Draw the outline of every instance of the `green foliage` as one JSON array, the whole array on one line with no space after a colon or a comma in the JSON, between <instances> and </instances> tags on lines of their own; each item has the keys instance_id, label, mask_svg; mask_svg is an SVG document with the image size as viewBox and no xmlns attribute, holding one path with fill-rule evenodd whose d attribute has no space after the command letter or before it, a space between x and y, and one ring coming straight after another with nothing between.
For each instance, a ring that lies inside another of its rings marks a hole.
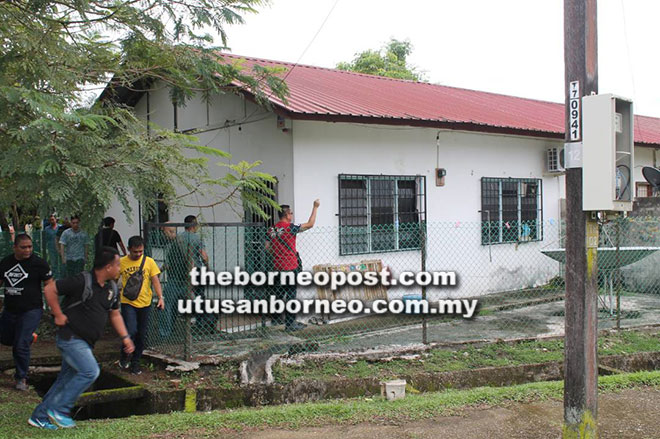
<instances>
[{"instance_id":1,"label":"green foliage","mask_svg":"<svg viewBox=\"0 0 660 439\"><path fill-rule=\"evenodd\" d=\"M163 201L181 205L185 200L174 188L188 194L198 192L237 202L244 188L257 188L271 177L256 171L257 163L231 165L226 179L209 178L208 157L230 158L225 152L198 145L194 137L180 134L137 119L128 108L114 101L112 93L106 93L103 100L94 101L95 94L110 81L113 91L121 87L140 92L166 86L174 103L181 105L197 94L207 99L213 94L231 92L230 83L239 82L265 103L266 92L285 98L286 86L275 70L259 67L244 69L240 63L221 60L206 29L215 31L226 44L225 24L242 23L242 14L254 12L263 0L184 0L173 2L166 0L18 0L0 3L0 152L0 212L39 212L42 216L55 209L62 215L80 213L86 225L96 224L116 196L130 214L129 198L133 196L140 200L148 213L154 211L157 201L154 194L163 194ZM259 191L248 193L249 203L260 204Z\"/></svg>"},{"instance_id":2,"label":"green foliage","mask_svg":"<svg viewBox=\"0 0 660 439\"><path fill-rule=\"evenodd\" d=\"M412 52L413 47L409 41L400 41L392 38L381 50L367 50L356 54L355 58L350 62L342 62L337 65L337 69L342 70L401 79L417 81L425 81L424 74L420 72L414 67L407 64L407 58Z\"/></svg>"}]
</instances>

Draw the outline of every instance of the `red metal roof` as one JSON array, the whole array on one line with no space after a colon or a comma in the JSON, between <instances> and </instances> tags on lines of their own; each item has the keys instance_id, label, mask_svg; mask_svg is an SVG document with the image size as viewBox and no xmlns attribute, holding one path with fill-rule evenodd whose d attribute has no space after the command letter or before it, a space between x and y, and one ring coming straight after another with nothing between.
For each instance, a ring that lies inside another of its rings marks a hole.
<instances>
[{"instance_id":1,"label":"red metal roof","mask_svg":"<svg viewBox=\"0 0 660 439\"><path fill-rule=\"evenodd\" d=\"M382 77L311 66L246 57L222 53L223 58L242 62L244 67L251 68L255 63L263 66L284 68L289 92L286 103L274 96L268 96L278 111L294 119L306 119L423 126L559 138L564 138L564 104L548 102L466 89ZM660 147L660 119L636 115L635 124L635 143Z\"/></svg>"}]
</instances>

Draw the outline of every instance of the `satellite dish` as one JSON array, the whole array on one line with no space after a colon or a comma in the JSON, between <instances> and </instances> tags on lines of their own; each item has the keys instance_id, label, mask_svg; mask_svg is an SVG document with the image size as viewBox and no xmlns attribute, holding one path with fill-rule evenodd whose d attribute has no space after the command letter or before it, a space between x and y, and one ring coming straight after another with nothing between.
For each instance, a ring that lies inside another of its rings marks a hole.
<instances>
[{"instance_id":1,"label":"satellite dish","mask_svg":"<svg viewBox=\"0 0 660 439\"><path fill-rule=\"evenodd\" d=\"M656 168L647 166L642 168L642 173L644 177L651 186L656 190L660 189L660 170Z\"/></svg>"}]
</instances>

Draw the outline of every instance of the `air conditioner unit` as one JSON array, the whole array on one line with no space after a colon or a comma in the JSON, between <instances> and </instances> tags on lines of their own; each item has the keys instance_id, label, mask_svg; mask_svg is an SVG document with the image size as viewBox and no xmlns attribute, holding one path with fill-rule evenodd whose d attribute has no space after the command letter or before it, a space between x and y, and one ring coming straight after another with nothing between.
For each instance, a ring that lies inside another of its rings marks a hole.
<instances>
[{"instance_id":1,"label":"air conditioner unit","mask_svg":"<svg viewBox=\"0 0 660 439\"><path fill-rule=\"evenodd\" d=\"M562 147L552 147L547 149L546 154L546 169L548 173L560 173L565 171L564 148Z\"/></svg>"}]
</instances>

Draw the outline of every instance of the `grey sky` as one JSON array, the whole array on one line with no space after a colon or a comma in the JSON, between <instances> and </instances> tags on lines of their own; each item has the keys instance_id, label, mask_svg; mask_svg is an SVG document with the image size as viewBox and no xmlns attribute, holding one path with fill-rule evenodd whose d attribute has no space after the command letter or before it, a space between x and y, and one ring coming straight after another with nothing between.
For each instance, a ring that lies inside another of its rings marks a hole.
<instances>
[{"instance_id":1,"label":"grey sky","mask_svg":"<svg viewBox=\"0 0 660 439\"><path fill-rule=\"evenodd\" d=\"M299 63L333 68L338 62L351 60L356 52L381 46L391 37L410 40L414 47L410 62L424 71L430 82L563 103L563 0L340 0L323 28ZM660 58L657 46L660 41L660 27L657 23L660 12L660 0L598 0L599 62L599 89L601 93L613 93L634 99L635 113L660 117ZM233 53L292 62L297 61L318 30L336 0L272 0L271 6L263 8L258 15L246 17L248 24L228 28L229 44Z\"/></svg>"}]
</instances>

